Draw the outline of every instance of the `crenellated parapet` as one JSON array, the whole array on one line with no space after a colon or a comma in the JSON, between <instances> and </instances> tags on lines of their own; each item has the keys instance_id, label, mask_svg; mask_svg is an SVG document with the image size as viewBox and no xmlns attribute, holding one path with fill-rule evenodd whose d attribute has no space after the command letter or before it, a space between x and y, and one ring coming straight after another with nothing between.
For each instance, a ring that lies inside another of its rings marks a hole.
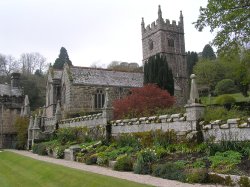
<instances>
[{"instance_id":1,"label":"crenellated parapet","mask_svg":"<svg viewBox=\"0 0 250 187\"><path fill-rule=\"evenodd\" d=\"M220 120L215 120L210 122L202 121L199 124L203 132L204 138L205 140L209 140L212 139L216 142L223 141L223 140L228 141L239 141L250 140L250 118L243 120L239 118L234 118L236 119Z\"/></svg>"},{"instance_id":2,"label":"crenellated parapet","mask_svg":"<svg viewBox=\"0 0 250 187\"><path fill-rule=\"evenodd\" d=\"M162 17L162 14L160 5L159 4L158 11L158 19L150 24L148 24L145 28L145 24L144 19L143 17L142 20L141 27L142 39L148 37L157 32L160 30L164 30L164 31L180 33L184 34L184 28L182 11L180 11L180 18L177 25L177 23L176 20L172 20L171 24L169 19L164 20Z\"/></svg>"},{"instance_id":3,"label":"crenellated parapet","mask_svg":"<svg viewBox=\"0 0 250 187\"><path fill-rule=\"evenodd\" d=\"M184 34L184 29L183 25L179 20L177 25L175 20L172 20L171 24L169 19L164 20L166 21L163 20L160 22L155 21L150 24L149 23L146 27L142 28L142 38L146 38L150 36L156 32L160 30L169 31L171 32L182 33Z\"/></svg>"}]
</instances>

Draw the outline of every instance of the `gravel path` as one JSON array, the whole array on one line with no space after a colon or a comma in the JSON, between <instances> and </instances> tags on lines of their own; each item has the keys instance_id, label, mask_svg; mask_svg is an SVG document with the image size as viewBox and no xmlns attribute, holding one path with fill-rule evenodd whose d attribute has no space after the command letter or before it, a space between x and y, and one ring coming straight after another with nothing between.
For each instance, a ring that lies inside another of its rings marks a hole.
<instances>
[{"instance_id":1,"label":"gravel path","mask_svg":"<svg viewBox=\"0 0 250 187\"><path fill-rule=\"evenodd\" d=\"M164 179L155 177L148 175L143 175L135 174L131 172L122 172L111 170L113 169L98 166L88 165L81 163L70 161L65 160L61 159L57 159L45 156L41 156L28 151L12 150L7 150L21 155L29 157L34 159L43 161L56 164L61 165L72 168L82 170L99 174L118 178L136 182L139 183L151 185L161 187L176 187L174 186L183 187L181 186L190 187L211 187L216 185L210 185L192 184L182 183L177 181Z\"/></svg>"}]
</instances>

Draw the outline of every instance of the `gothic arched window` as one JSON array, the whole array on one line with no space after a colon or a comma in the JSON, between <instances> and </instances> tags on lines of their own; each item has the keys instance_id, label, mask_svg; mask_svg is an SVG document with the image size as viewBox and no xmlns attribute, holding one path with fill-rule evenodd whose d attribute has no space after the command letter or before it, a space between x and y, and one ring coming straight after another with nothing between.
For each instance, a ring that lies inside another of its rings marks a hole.
<instances>
[{"instance_id":1,"label":"gothic arched window","mask_svg":"<svg viewBox=\"0 0 250 187\"><path fill-rule=\"evenodd\" d=\"M172 39L168 39L168 46L170 47L174 47L174 40Z\"/></svg>"},{"instance_id":2,"label":"gothic arched window","mask_svg":"<svg viewBox=\"0 0 250 187\"><path fill-rule=\"evenodd\" d=\"M149 50L152 50L154 46L153 41L152 39L149 39L148 44Z\"/></svg>"},{"instance_id":3,"label":"gothic arched window","mask_svg":"<svg viewBox=\"0 0 250 187\"><path fill-rule=\"evenodd\" d=\"M100 109L103 108L105 100L105 96L102 89L97 89L94 99L96 99L94 101L95 105L94 105L96 109Z\"/></svg>"}]
</instances>

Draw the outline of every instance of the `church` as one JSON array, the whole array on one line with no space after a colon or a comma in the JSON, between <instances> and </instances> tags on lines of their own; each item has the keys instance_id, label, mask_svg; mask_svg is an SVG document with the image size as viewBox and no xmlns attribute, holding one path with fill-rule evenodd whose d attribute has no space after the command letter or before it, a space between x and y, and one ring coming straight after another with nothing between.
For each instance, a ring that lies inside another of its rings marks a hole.
<instances>
[{"instance_id":1,"label":"church","mask_svg":"<svg viewBox=\"0 0 250 187\"><path fill-rule=\"evenodd\" d=\"M128 95L131 88L143 87L143 73L118 71L86 67L78 67L65 64L63 70L54 69L51 67L48 74L46 89L46 104L45 108L47 118L54 116L58 99L61 105L63 117L75 116L73 114L100 112L103 108L105 97L105 88L110 88L110 100L112 101ZM161 8L159 5L158 12L158 17L156 21L145 27L144 19L142 17L141 28L142 39L143 59L143 64L147 63L148 57L158 54L166 56L168 65L172 70L174 76L175 86L175 95L177 104L181 105L186 103L188 94L188 83L186 57L185 50L184 29L184 25L182 12L180 12L180 19L176 25L176 21L163 20L162 15Z\"/></svg>"}]
</instances>

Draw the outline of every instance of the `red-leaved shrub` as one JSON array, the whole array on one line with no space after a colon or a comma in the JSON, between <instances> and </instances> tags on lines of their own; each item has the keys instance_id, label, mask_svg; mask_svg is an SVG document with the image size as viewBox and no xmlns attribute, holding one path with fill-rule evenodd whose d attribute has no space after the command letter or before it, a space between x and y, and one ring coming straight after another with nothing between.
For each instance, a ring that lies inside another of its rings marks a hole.
<instances>
[{"instance_id":1,"label":"red-leaved shrub","mask_svg":"<svg viewBox=\"0 0 250 187\"><path fill-rule=\"evenodd\" d=\"M114 115L115 119L120 119L126 117L133 118L131 117L136 117L144 115L150 115L154 114L155 110L170 107L174 104L175 100L176 99L172 96L165 90L160 89L157 85L153 84L147 84L140 88L135 88L131 89L131 94L124 98L123 99L115 100L113 104L114 110Z\"/></svg>"}]
</instances>

